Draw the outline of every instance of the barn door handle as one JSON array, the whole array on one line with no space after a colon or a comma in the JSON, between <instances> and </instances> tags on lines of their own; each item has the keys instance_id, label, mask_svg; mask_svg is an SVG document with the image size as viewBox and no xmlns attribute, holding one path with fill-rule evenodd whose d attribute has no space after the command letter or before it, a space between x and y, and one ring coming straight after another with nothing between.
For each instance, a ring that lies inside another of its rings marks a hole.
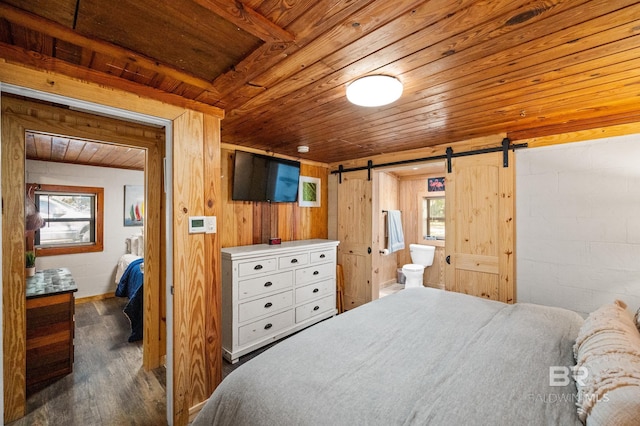
<instances>
[{"instance_id":1,"label":"barn door handle","mask_svg":"<svg viewBox=\"0 0 640 426\"><path fill-rule=\"evenodd\" d=\"M447 264L450 264L450 255L448 255L445 260Z\"/></svg>"}]
</instances>

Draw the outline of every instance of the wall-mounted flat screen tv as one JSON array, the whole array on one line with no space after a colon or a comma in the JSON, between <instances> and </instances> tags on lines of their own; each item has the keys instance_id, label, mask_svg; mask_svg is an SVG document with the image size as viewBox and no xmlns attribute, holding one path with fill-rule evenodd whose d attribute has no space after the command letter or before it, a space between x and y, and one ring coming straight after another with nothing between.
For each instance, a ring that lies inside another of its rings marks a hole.
<instances>
[{"instance_id":1,"label":"wall-mounted flat screen tv","mask_svg":"<svg viewBox=\"0 0 640 426\"><path fill-rule=\"evenodd\" d=\"M297 198L300 169L300 162L241 151L235 151L233 182L232 193L232 200L243 201L295 202Z\"/></svg>"}]
</instances>

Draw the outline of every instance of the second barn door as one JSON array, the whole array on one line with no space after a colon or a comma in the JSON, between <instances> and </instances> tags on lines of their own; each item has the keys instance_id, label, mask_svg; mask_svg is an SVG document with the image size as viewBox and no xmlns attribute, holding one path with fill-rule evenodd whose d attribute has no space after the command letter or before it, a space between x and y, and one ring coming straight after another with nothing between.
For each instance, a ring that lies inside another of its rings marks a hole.
<instances>
[{"instance_id":1,"label":"second barn door","mask_svg":"<svg viewBox=\"0 0 640 426\"><path fill-rule=\"evenodd\" d=\"M452 168L446 179L446 289L485 298L511 303L515 302L515 261L514 250L515 244L514 203L514 153L509 151L507 168L503 164L503 152L497 152L456 158L452 159Z\"/></svg>"}]
</instances>

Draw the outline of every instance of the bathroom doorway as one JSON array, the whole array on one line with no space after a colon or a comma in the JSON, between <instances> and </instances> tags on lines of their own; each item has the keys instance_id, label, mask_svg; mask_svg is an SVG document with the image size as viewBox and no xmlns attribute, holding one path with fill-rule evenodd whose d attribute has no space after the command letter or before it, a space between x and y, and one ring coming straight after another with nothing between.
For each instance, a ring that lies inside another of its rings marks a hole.
<instances>
[{"instance_id":1,"label":"bathroom doorway","mask_svg":"<svg viewBox=\"0 0 640 426\"><path fill-rule=\"evenodd\" d=\"M445 212L444 198L446 187L446 170L444 161L433 161L377 170L373 175L373 240L375 245L372 262L373 274L372 288L378 290L373 292L380 298L404 289L401 269L403 265L412 263L409 248L409 244L419 244L432 245L436 247L433 264L425 269L423 281L423 285L444 290L445 282ZM400 210L401 214L405 248L394 253L386 254L387 244L387 224L385 210Z\"/></svg>"}]
</instances>

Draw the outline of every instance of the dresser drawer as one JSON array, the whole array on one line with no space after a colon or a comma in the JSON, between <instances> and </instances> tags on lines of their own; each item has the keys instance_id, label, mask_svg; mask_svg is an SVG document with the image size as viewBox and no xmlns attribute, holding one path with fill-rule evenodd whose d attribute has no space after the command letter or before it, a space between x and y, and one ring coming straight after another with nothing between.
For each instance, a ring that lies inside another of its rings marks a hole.
<instances>
[{"instance_id":1,"label":"dresser drawer","mask_svg":"<svg viewBox=\"0 0 640 426\"><path fill-rule=\"evenodd\" d=\"M242 346L251 342L275 333L278 331L285 329L293 325L293 310L289 310L255 322L239 327L238 340L238 344Z\"/></svg>"},{"instance_id":2,"label":"dresser drawer","mask_svg":"<svg viewBox=\"0 0 640 426\"><path fill-rule=\"evenodd\" d=\"M293 271L285 271L285 272L267 275L250 279L239 281L238 286L238 296L240 300L279 290L284 290L293 286Z\"/></svg>"},{"instance_id":3,"label":"dresser drawer","mask_svg":"<svg viewBox=\"0 0 640 426\"><path fill-rule=\"evenodd\" d=\"M330 261L334 259L336 254L336 249L326 249L326 250L311 252L310 255L310 263L320 263Z\"/></svg>"},{"instance_id":4,"label":"dresser drawer","mask_svg":"<svg viewBox=\"0 0 640 426\"><path fill-rule=\"evenodd\" d=\"M336 303L335 297L333 294L312 302L307 303L296 308L295 312L296 322L297 323L304 321L312 317L328 311L334 309L335 309Z\"/></svg>"},{"instance_id":5,"label":"dresser drawer","mask_svg":"<svg viewBox=\"0 0 640 426\"><path fill-rule=\"evenodd\" d=\"M293 291L288 291L286 292L280 293L249 302L246 302L239 305L238 314L238 321L243 322L269 314L275 312L284 308L291 307L293 303Z\"/></svg>"},{"instance_id":6,"label":"dresser drawer","mask_svg":"<svg viewBox=\"0 0 640 426\"><path fill-rule=\"evenodd\" d=\"M295 275L297 285L304 285L304 284L329 278L335 278L336 269L334 263L327 263L308 267L296 270L296 277Z\"/></svg>"},{"instance_id":7,"label":"dresser drawer","mask_svg":"<svg viewBox=\"0 0 640 426\"><path fill-rule=\"evenodd\" d=\"M277 262L275 258L264 258L266 259L255 260L244 262L238 264L238 273L240 277L266 273L271 272L276 270L277 266Z\"/></svg>"},{"instance_id":8,"label":"dresser drawer","mask_svg":"<svg viewBox=\"0 0 640 426\"><path fill-rule=\"evenodd\" d=\"M308 257L309 259L308 253L299 253L301 254L284 256L278 258L278 263L279 269L283 269L308 264Z\"/></svg>"},{"instance_id":9,"label":"dresser drawer","mask_svg":"<svg viewBox=\"0 0 640 426\"><path fill-rule=\"evenodd\" d=\"M295 294L296 296L296 303L300 303L320 297L332 292L335 287L334 280L331 279L301 287L296 288Z\"/></svg>"}]
</instances>

